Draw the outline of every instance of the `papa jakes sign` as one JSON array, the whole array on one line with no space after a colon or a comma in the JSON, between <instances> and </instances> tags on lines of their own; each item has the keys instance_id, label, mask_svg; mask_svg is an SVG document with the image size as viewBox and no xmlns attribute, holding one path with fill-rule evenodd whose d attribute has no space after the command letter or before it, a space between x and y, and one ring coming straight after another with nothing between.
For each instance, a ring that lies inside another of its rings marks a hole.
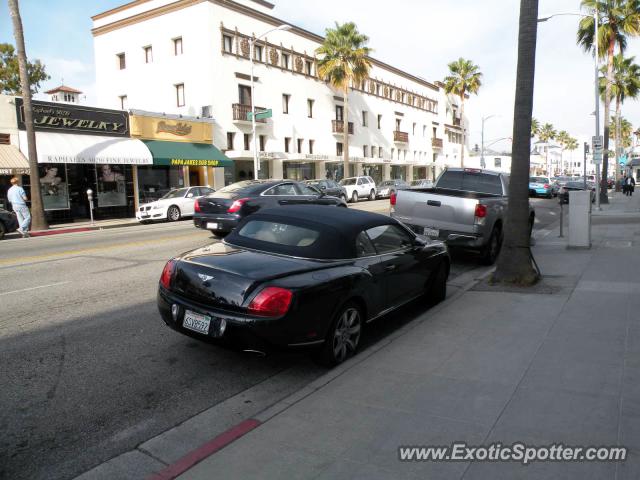
<instances>
[{"instance_id":1,"label":"papa jakes sign","mask_svg":"<svg viewBox=\"0 0 640 480\"><path fill-rule=\"evenodd\" d=\"M34 125L35 131L53 131L53 132L128 137L129 133L129 118L127 113L123 111L102 109L64 104L38 101L32 101ZM16 105L19 130L25 130L23 102L21 98L16 98Z\"/></svg>"}]
</instances>

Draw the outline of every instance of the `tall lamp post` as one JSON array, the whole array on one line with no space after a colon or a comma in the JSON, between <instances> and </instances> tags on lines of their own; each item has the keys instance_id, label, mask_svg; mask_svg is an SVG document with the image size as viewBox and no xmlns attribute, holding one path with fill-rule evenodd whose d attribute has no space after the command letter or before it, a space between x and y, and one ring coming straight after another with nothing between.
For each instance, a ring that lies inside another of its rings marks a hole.
<instances>
[{"instance_id":1,"label":"tall lamp post","mask_svg":"<svg viewBox=\"0 0 640 480\"><path fill-rule=\"evenodd\" d=\"M482 169L486 168L486 165L484 157L484 151L485 147L484 142L484 129L485 121L489 119L498 116L496 115L488 115L490 116L482 117L481 127L482 125L481 132L481 155L480 164Z\"/></svg>"},{"instance_id":2,"label":"tall lamp post","mask_svg":"<svg viewBox=\"0 0 640 480\"><path fill-rule=\"evenodd\" d=\"M267 35L273 32L290 30L292 26L284 24L269 30L254 38L250 39L250 53L249 51L251 74L250 73L251 97L251 111L252 127L253 145L254 167L254 179L258 179L259 176L260 164L258 152L258 146L256 132L255 104L254 101L255 97L254 74L254 56L255 42Z\"/></svg>"},{"instance_id":3,"label":"tall lamp post","mask_svg":"<svg viewBox=\"0 0 640 480\"><path fill-rule=\"evenodd\" d=\"M595 47L594 52L595 74L594 88L595 92L595 134L596 138L600 138L600 112L599 108L600 104L599 79L599 58L598 54L599 48L598 32L599 20L599 13L597 7L596 7L593 14L594 22L594 29ZM600 200L600 162L594 162L596 167L596 208L601 211ZM538 21L540 23L545 22L554 17L559 16L578 16L584 18L589 18L592 16L579 13L559 13L548 16L539 18ZM597 153L595 147L594 149L594 160Z\"/></svg>"}]
</instances>

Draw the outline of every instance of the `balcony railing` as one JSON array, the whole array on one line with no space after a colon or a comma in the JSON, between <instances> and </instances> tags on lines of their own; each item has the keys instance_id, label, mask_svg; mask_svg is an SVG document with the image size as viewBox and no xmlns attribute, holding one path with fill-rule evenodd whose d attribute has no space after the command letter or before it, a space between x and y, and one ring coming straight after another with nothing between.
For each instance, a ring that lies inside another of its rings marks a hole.
<instances>
[{"instance_id":1,"label":"balcony railing","mask_svg":"<svg viewBox=\"0 0 640 480\"><path fill-rule=\"evenodd\" d=\"M397 131L392 132L394 133L394 141L397 142L407 143L409 140L408 136L408 132L404 132L395 130Z\"/></svg>"},{"instance_id":2,"label":"balcony railing","mask_svg":"<svg viewBox=\"0 0 640 480\"><path fill-rule=\"evenodd\" d=\"M340 120L332 120L332 132L335 133L340 133L340 134L344 133L344 121ZM353 134L354 130L354 126L353 122L349 122L348 125L348 132L349 134Z\"/></svg>"},{"instance_id":3,"label":"balcony railing","mask_svg":"<svg viewBox=\"0 0 640 480\"><path fill-rule=\"evenodd\" d=\"M443 139L439 138L432 138L432 147L442 149L443 147Z\"/></svg>"},{"instance_id":4,"label":"balcony railing","mask_svg":"<svg viewBox=\"0 0 640 480\"><path fill-rule=\"evenodd\" d=\"M237 104L233 104L233 121L252 121L247 117L248 113L251 112L251 105ZM254 107L256 114L266 110L265 108L259 107ZM256 123L266 123L266 119L256 119Z\"/></svg>"}]
</instances>

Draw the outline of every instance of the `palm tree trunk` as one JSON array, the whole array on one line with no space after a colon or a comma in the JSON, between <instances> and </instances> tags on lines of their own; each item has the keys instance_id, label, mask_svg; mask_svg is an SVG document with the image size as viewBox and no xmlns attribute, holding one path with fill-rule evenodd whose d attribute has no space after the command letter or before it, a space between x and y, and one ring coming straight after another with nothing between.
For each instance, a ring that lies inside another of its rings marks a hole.
<instances>
[{"instance_id":1,"label":"palm tree trunk","mask_svg":"<svg viewBox=\"0 0 640 480\"><path fill-rule=\"evenodd\" d=\"M615 38L612 38L609 43L607 54L607 59L608 63L607 68L607 79L605 91L604 108L604 137L603 141L604 145L601 183L600 196L600 204L608 204L608 196L607 184L608 174L608 158L610 127L611 86L613 79L613 66L615 42Z\"/></svg>"},{"instance_id":2,"label":"palm tree trunk","mask_svg":"<svg viewBox=\"0 0 640 480\"><path fill-rule=\"evenodd\" d=\"M344 96L344 101L343 124L343 165L344 173L343 178L346 178L350 176L349 165L349 143L348 120L349 117L348 112L349 105L348 101L349 87L349 83L348 80L345 87Z\"/></svg>"},{"instance_id":3,"label":"palm tree trunk","mask_svg":"<svg viewBox=\"0 0 640 480\"><path fill-rule=\"evenodd\" d=\"M460 122L462 130L462 143L461 147L460 166L462 168L464 168L464 158L466 139L466 132L464 120L464 91L461 97L461 103Z\"/></svg>"},{"instance_id":4,"label":"palm tree trunk","mask_svg":"<svg viewBox=\"0 0 640 480\"><path fill-rule=\"evenodd\" d=\"M508 228L504 228L504 245L498 260L496 269L491 281L527 286L537 282L539 275L533 265L530 249L528 180L529 182L531 128L535 71L535 61L537 34L538 0L520 0L520 9L517 74L513 129L513 152L506 224Z\"/></svg>"},{"instance_id":5,"label":"palm tree trunk","mask_svg":"<svg viewBox=\"0 0 640 480\"><path fill-rule=\"evenodd\" d=\"M33 230L43 230L48 228L44 212L40 188L35 134L34 129L32 103L30 84L27 69L27 60L22 23L19 9L18 0L8 0L9 9L12 19L18 60L21 89L23 99L24 117L24 122L26 126L31 188L30 194L31 206L32 225L31 226Z\"/></svg>"},{"instance_id":6,"label":"palm tree trunk","mask_svg":"<svg viewBox=\"0 0 640 480\"><path fill-rule=\"evenodd\" d=\"M622 151L623 147L622 143L621 120L621 101L620 96L616 96L616 131L615 140L616 148L615 171L615 191L620 193L621 189L619 184L620 174L620 158Z\"/></svg>"}]
</instances>

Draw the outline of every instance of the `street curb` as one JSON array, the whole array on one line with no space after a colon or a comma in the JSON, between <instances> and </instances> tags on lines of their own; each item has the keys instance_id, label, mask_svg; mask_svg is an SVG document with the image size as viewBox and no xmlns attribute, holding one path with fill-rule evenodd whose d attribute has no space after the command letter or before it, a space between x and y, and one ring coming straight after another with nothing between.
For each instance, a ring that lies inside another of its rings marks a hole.
<instances>
[{"instance_id":1,"label":"street curb","mask_svg":"<svg viewBox=\"0 0 640 480\"><path fill-rule=\"evenodd\" d=\"M336 367L299 390L230 429L189 453L176 462L157 473L147 478L147 480L172 480L207 458L223 449L251 431L257 428L322 388L334 380L363 362L376 353L409 332L435 314L446 308L494 271L495 267L480 267L464 273L455 279L456 284L448 284L458 289L453 295L389 335L382 340L368 347L356 356ZM234 432L243 432L238 435Z\"/></svg>"},{"instance_id":2,"label":"street curb","mask_svg":"<svg viewBox=\"0 0 640 480\"><path fill-rule=\"evenodd\" d=\"M131 227L141 225L135 222L128 223L119 224L100 226L74 227L59 229L45 230L35 231L29 232L30 236L34 237L43 236L47 236L61 234L77 233L91 231L105 230L110 229Z\"/></svg>"}]
</instances>

